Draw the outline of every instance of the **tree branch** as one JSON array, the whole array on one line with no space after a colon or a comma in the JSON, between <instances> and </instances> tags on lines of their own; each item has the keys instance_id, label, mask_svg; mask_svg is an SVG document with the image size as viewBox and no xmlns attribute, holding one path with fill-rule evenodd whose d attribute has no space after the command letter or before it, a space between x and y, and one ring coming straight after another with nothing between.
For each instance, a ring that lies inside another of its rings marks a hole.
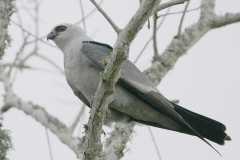
<instances>
[{"instance_id":1,"label":"tree branch","mask_svg":"<svg viewBox=\"0 0 240 160\"><path fill-rule=\"evenodd\" d=\"M120 31L119 27L118 27L108 15L96 2L95 0L90 0L92 3L98 10L105 18L109 23L115 31L117 33L121 32Z\"/></svg>"},{"instance_id":2,"label":"tree branch","mask_svg":"<svg viewBox=\"0 0 240 160\"><path fill-rule=\"evenodd\" d=\"M91 113L88 124L88 128L86 138L86 143L85 160L94 160L98 156L100 160L103 157L102 152L102 146L100 137L102 132L102 127L108 106L113 100L113 94L115 89L115 85L120 75L120 68L122 63L126 60L129 47L130 44L135 37L138 32L151 14L155 6L159 5L160 0L146 0L142 2L140 7L125 28L119 33L118 38L114 46L112 56L110 61L106 67L101 77L96 94L95 95L92 106Z\"/></svg>"},{"instance_id":3,"label":"tree branch","mask_svg":"<svg viewBox=\"0 0 240 160\"><path fill-rule=\"evenodd\" d=\"M176 37L174 37L163 53L161 55L159 60L153 62L153 63L150 68L148 68L145 72L155 84L159 84L162 79L173 67L176 63L179 58L181 57L194 45L209 31L226 25L238 22L240 22L240 13L227 13L226 15L222 16L217 16L214 11L215 1L213 0L202 0L201 9L200 13L201 15L199 19L196 23L185 29L185 30L180 36Z\"/></svg>"},{"instance_id":4,"label":"tree branch","mask_svg":"<svg viewBox=\"0 0 240 160\"><path fill-rule=\"evenodd\" d=\"M125 119L121 122L117 122L114 127L113 131L112 131L110 136L106 141L104 146L105 158L105 159L110 160L117 160L121 159L124 155L124 150L127 143L131 137L135 123L134 121L130 121L127 119Z\"/></svg>"},{"instance_id":5,"label":"tree branch","mask_svg":"<svg viewBox=\"0 0 240 160\"><path fill-rule=\"evenodd\" d=\"M81 155L83 150L81 147L82 145L82 140L72 137L72 133L68 127L63 123L59 120L51 115L42 107L31 102L29 102L25 101L20 98L13 92L11 84L9 82L8 78L3 72L0 76L0 80L3 84L5 89L4 104L4 105L1 109L1 113L3 113L14 107L15 108L22 111L26 114L30 116L38 122L43 126L47 128L55 135L56 135L61 142L66 145L78 155Z\"/></svg>"},{"instance_id":6,"label":"tree branch","mask_svg":"<svg viewBox=\"0 0 240 160\"><path fill-rule=\"evenodd\" d=\"M227 25L234 24L232 23L240 22L240 13L226 13L225 15L221 16L214 17L216 18L212 20L212 26L210 27L214 28L218 28L223 27Z\"/></svg>"},{"instance_id":7,"label":"tree branch","mask_svg":"<svg viewBox=\"0 0 240 160\"><path fill-rule=\"evenodd\" d=\"M42 107L33 103L24 101L15 95L7 95L6 97L5 104L9 106L10 107L14 107L22 111L26 114L30 116L42 125L49 129L54 135L56 135L61 142L66 145L78 155L81 150L80 148L81 144L81 140L80 142L79 139L72 137L72 135L70 131L66 125L61 122L56 118L52 116Z\"/></svg>"}]
</instances>

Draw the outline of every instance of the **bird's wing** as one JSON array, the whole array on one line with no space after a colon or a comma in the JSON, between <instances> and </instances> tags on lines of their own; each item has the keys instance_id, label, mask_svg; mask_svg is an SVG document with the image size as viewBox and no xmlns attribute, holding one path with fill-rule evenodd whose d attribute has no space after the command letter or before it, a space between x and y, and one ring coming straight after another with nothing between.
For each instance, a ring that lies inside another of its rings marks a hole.
<instances>
[{"instance_id":1,"label":"bird's wing","mask_svg":"<svg viewBox=\"0 0 240 160\"><path fill-rule=\"evenodd\" d=\"M152 83L151 82L144 73L141 72L134 64L127 60L122 64L121 76L117 84L124 88L125 88L130 92L137 96L155 109L162 113L168 114L170 116L174 119L179 121L179 120L183 122L184 121L182 117L175 111L173 105L163 96L154 88ZM82 49L82 53L86 55L92 62L96 67L98 69L103 70L104 68L104 60L109 56L112 51L112 47L108 45L92 41L84 41L83 44Z\"/></svg>"},{"instance_id":2,"label":"bird's wing","mask_svg":"<svg viewBox=\"0 0 240 160\"><path fill-rule=\"evenodd\" d=\"M175 112L172 104L154 88L154 86L144 73L141 72L134 64L127 60L123 63L121 70L121 76L118 82L118 84L122 87L127 89L128 91L133 93L139 97L159 111L163 113L173 115L171 116L176 116L181 119L180 115ZM96 42L92 41L83 41L82 52L85 56L89 58L97 69L102 70L103 70L105 66L104 62L110 55L112 51L112 47L109 46L109 45Z\"/></svg>"},{"instance_id":3,"label":"bird's wing","mask_svg":"<svg viewBox=\"0 0 240 160\"><path fill-rule=\"evenodd\" d=\"M82 48L81 50L84 55L90 59L97 69L102 70L103 70L110 55L112 51L112 47L106 44L101 43L93 41L83 41ZM127 60L123 63L122 68L121 79L128 81L131 83L136 85L144 90L146 89L149 90L154 90L156 91L153 84L152 83L147 77L144 73L143 73L133 64L129 61Z\"/></svg>"},{"instance_id":4,"label":"bird's wing","mask_svg":"<svg viewBox=\"0 0 240 160\"><path fill-rule=\"evenodd\" d=\"M183 117L174 110L174 107L170 101L168 100L155 89L154 86L145 74L140 71L134 64L127 60L122 64L121 72L121 76L118 82L118 86L119 85L135 95L148 104L156 110L171 117L171 118L185 128L188 129L195 135L201 139L210 146L218 153L219 153L209 142L205 140L201 134L197 131L188 123L183 119ZM90 59L97 69L102 70L104 69L104 62L106 58L110 55L112 51L112 47L106 44L96 42L92 41L84 41L82 47L82 53Z\"/></svg>"}]
</instances>

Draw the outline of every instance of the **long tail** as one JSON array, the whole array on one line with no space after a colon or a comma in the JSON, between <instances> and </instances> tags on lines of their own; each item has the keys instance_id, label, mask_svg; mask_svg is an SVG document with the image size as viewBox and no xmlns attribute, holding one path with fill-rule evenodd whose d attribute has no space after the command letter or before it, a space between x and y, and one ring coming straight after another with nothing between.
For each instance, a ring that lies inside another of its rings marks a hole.
<instances>
[{"instance_id":1,"label":"long tail","mask_svg":"<svg viewBox=\"0 0 240 160\"><path fill-rule=\"evenodd\" d=\"M157 111L168 116L169 118L173 120L182 127L182 130L180 130L170 129L177 131L197 136L212 148L220 155L221 155L205 138L209 139L217 143L219 142L214 139L219 139L220 135L218 138L214 138L214 136L208 136L211 135L207 132L213 132L213 134L218 132L220 129L221 133L226 135L221 138L227 140L231 138L224 133L225 129L225 126L221 124L222 125L216 125L220 123L210 119L206 117L201 116L185 109L169 101L163 96L159 93L158 92L145 90L144 88L139 88L139 86L136 86L133 82L129 81L126 79L120 79L119 82L120 85L125 88L150 106ZM205 129L210 123L213 124L214 128L215 129L211 129L204 131ZM155 126L162 128L166 128L158 124L154 124L154 125L148 122L143 122L143 123ZM173 104L174 108L173 110L172 106ZM208 122L207 121L213 121L211 122L206 123Z\"/></svg>"},{"instance_id":2,"label":"long tail","mask_svg":"<svg viewBox=\"0 0 240 160\"><path fill-rule=\"evenodd\" d=\"M173 104L175 108L176 112L177 112L183 117L186 122L190 124L193 128L205 138L206 138L212 141L221 145L223 145L226 139L227 140L231 140L230 136L228 136L225 132L226 128L225 125L217 121L207 117L201 115L188 110L176 104Z\"/></svg>"}]
</instances>

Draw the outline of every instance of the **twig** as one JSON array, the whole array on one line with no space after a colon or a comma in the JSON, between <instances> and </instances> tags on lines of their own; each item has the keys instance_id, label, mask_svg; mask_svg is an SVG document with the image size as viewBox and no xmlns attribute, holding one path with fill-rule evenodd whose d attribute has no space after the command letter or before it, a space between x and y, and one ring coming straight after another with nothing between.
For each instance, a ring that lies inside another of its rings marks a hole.
<instances>
[{"instance_id":1,"label":"twig","mask_svg":"<svg viewBox=\"0 0 240 160\"><path fill-rule=\"evenodd\" d=\"M8 71L8 75L10 78L12 71L13 67L17 66L17 65L19 58L23 53L27 45L27 41L29 37L28 35L24 37L23 36L23 41L20 47L17 52L15 57L12 63L12 68L11 65ZM19 65L22 66L24 66L24 64Z\"/></svg>"},{"instance_id":2,"label":"twig","mask_svg":"<svg viewBox=\"0 0 240 160\"><path fill-rule=\"evenodd\" d=\"M34 34L29 31L19 24L15 22L12 20L11 21L12 23L17 26L22 30L27 33L31 36L38 39L39 41L46 45L51 47L56 48L56 46L49 43L42 39L45 38L46 38L46 36L38 37ZM28 42L29 44L34 42L36 39L34 41L30 42Z\"/></svg>"},{"instance_id":3,"label":"twig","mask_svg":"<svg viewBox=\"0 0 240 160\"><path fill-rule=\"evenodd\" d=\"M80 24L81 23L86 19L92 15L97 11L96 7L88 13L86 15L76 22L73 24ZM103 0L102 0L98 3L99 7L103 2Z\"/></svg>"},{"instance_id":4,"label":"twig","mask_svg":"<svg viewBox=\"0 0 240 160\"><path fill-rule=\"evenodd\" d=\"M50 140L50 135L49 137L48 129L45 127L44 127L47 140L47 143L49 152L49 156L50 160L54 160L53 155L52 148Z\"/></svg>"},{"instance_id":5,"label":"twig","mask_svg":"<svg viewBox=\"0 0 240 160\"><path fill-rule=\"evenodd\" d=\"M161 155L160 150L156 142L156 140L151 128L151 127L148 126L147 128L150 134L150 136L152 140L154 146L157 154L158 160L162 160L162 156Z\"/></svg>"},{"instance_id":6,"label":"twig","mask_svg":"<svg viewBox=\"0 0 240 160\"><path fill-rule=\"evenodd\" d=\"M72 133L72 135L75 130L80 120L80 119L84 113L85 111L85 109L86 107L84 103L81 108L73 122L71 126L70 125L70 130Z\"/></svg>"},{"instance_id":7,"label":"twig","mask_svg":"<svg viewBox=\"0 0 240 160\"><path fill-rule=\"evenodd\" d=\"M159 5L156 9L156 11L160 11L167 8L180 4L182 4L186 1L189 1L187 0L171 0L170 2L166 2Z\"/></svg>"},{"instance_id":8,"label":"twig","mask_svg":"<svg viewBox=\"0 0 240 160\"><path fill-rule=\"evenodd\" d=\"M32 52L33 53L37 53L39 48L38 38L39 36L39 2L36 0L37 1L33 1L35 2L34 11L34 15L33 19L35 28L35 34L36 36L34 40L34 48Z\"/></svg>"},{"instance_id":9,"label":"twig","mask_svg":"<svg viewBox=\"0 0 240 160\"><path fill-rule=\"evenodd\" d=\"M190 0L188 0L186 3L185 8L184 6L184 10L181 17L180 23L178 29L178 31L176 37L180 36L182 31L183 22L186 14L186 12L189 6L190 2Z\"/></svg>"},{"instance_id":10,"label":"twig","mask_svg":"<svg viewBox=\"0 0 240 160\"><path fill-rule=\"evenodd\" d=\"M153 59L158 59L159 55L158 47L157 42L157 21L158 19L157 14L156 12L153 16L153 36L152 34L153 42L153 47L154 55Z\"/></svg>"},{"instance_id":11,"label":"twig","mask_svg":"<svg viewBox=\"0 0 240 160\"><path fill-rule=\"evenodd\" d=\"M13 68L17 68L21 70L24 69L34 69L34 68L28 65L23 64L25 65L14 63L0 63L0 67L6 67Z\"/></svg>"},{"instance_id":12,"label":"twig","mask_svg":"<svg viewBox=\"0 0 240 160\"><path fill-rule=\"evenodd\" d=\"M176 15L181 14L185 11L174 11L176 12L172 12L161 14L159 14L158 17L168 16L171 15ZM195 11L197 11L202 7L197 7L195 8L189 9L185 12L187 13Z\"/></svg>"},{"instance_id":13,"label":"twig","mask_svg":"<svg viewBox=\"0 0 240 160\"><path fill-rule=\"evenodd\" d=\"M34 14L33 19L35 28L35 32L34 36L35 35L33 43L34 43L34 46L32 51L26 56L24 57L26 58L22 58L20 63L24 64L28 59L37 54L39 47L39 43L38 45L39 37L38 39L39 35L39 3L38 1L34 1L35 3L34 10Z\"/></svg>"},{"instance_id":14,"label":"twig","mask_svg":"<svg viewBox=\"0 0 240 160\"><path fill-rule=\"evenodd\" d=\"M137 56L133 62L133 63L137 63L137 62L141 57L148 46L153 39L153 35L152 35L145 44L144 46ZM157 30L159 30L161 28L165 21L166 17L167 16L162 16L162 18L160 22L157 26ZM170 10L170 9L169 7L166 12L167 14ZM159 16L158 18L160 18Z\"/></svg>"},{"instance_id":15,"label":"twig","mask_svg":"<svg viewBox=\"0 0 240 160\"><path fill-rule=\"evenodd\" d=\"M34 56L36 56L41 59L53 66L55 68L60 72L58 73L64 74L64 72L62 68L53 61L47 57L42 54L38 53Z\"/></svg>"},{"instance_id":16,"label":"twig","mask_svg":"<svg viewBox=\"0 0 240 160\"><path fill-rule=\"evenodd\" d=\"M16 13L15 13L17 17L18 21L18 24L23 25L23 23L21 15L17 7L16 9ZM21 32L23 40L24 41L25 36L25 32L21 29L22 32Z\"/></svg>"},{"instance_id":17,"label":"twig","mask_svg":"<svg viewBox=\"0 0 240 160\"><path fill-rule=\"evenodd\" d=\"M79 0L80 9L81 13L82 21L84 31L87 33L86 21L85 17L85 13L83 5L82 0Z\"/></svg>"},{"instance_id":18,"label":"twig","mask_svg":"<svg viewBox=\"0 0 240 160\"><path fill-rule=\"evenodd\" d=\"M119 27L113 22L113 21L107 14L99 5L100 4L97 4L95 0L90 0L92 3L98 10L105 18L109 23L115 31L117 33L121 32L120 31Z\"/></svg>"}]
</instances>

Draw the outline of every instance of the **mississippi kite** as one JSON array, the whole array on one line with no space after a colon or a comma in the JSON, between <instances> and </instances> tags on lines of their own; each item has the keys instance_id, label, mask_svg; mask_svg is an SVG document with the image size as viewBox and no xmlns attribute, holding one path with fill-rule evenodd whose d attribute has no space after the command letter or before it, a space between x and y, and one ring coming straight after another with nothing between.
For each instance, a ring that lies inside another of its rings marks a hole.
<instances>
[{"instance_id":1,"label":"mississippi kite","mask_svg":"<svg viewBox=\"0 0 240 160\"><path fill-rule=\"evenodd\" d=\"M219 144L223 145L225 140L230 140L230 137L225 132L226 128L224 124L207 117L201 115L188 110L170 101L160 94L146 75L139 70L134 64L127 60L123 63L122 68L121 76L116 85L116 89L113 102L109 106L110 110L126 116L135 121L141 123L148 125L183 133L196 136L205 141L208 145L212 146L205 138ZM84 103L90 107L98 85L99 79L99 73L103 71L105 66L105 62L112 52L112 47L106 44L93 41L90 37L88 37L82 29L74 25L68 24L62 24L57 26L48 34L47 39L53 40L57 46L61 49L64 54L64 68L67 81L76 96L81 99Z\"/></svg>"}]
</instances>

